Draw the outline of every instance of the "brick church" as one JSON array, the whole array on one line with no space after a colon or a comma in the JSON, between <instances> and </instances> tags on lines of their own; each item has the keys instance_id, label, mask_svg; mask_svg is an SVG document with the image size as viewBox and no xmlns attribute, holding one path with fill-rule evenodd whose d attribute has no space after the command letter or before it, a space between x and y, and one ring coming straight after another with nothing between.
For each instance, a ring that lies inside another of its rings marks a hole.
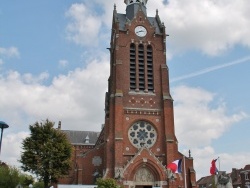
<instances>
[{"instance_id":1,"label":"brick church","mask_svg":"<svg viewBox=\"0 0 250 188\"><path fill-rule=\"evenodd\" d=\"M118 13L114 5L110 47L110 75L108 81L108 90L106 94L105 105L105 121L101 132L71 131L63 130L68 136L74 148L73 162L72 169L68 176L60 180L60 184L94 184L97 178L114 178L120 184L127 188L145 188L160 187L164 188L185 187L189 188L196 187L196 176L191 155L185 156L178 151L178 141L175 134L173 100L170 93L169 80L169 70L166 61L166 30L164 25L160 19L157 10L154 18L147 15L147 0L125 0L126 8L126 14ZM166 169L166 165L177 159L183 159L182 166L183 174L174 174L169 170Z\"/></svg>"}]
</instances>

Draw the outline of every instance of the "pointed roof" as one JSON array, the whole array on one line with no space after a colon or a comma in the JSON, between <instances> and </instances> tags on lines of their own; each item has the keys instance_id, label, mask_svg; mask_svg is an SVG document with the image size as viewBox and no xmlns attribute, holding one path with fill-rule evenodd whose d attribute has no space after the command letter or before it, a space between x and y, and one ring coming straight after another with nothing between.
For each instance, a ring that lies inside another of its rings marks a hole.
<instances>
[{"instance_id":1,"label":"pointed roof","mask_svg":"<svg viewBox=\"0 0 250 188\"><path fill-rule=\"evenodd\" d=\"M131 165L135 164L135 162L139 160L143 160L144 162L151 161L156 164L157 164L157 167L163 171L165 171L166 173L167 170L160 160L155 156L153 152L146 147L143 147L138 150L138 151L131 159L127 161L127 164L125 164L123 169L121 170L123 170L122 174L123 176L124 172L126 172L127 169L131 167ZM142 159L141 156L144 156Z\"/></svg>"},{"instance_id":2,"label":"pointed roof","mask_svg":"<svg viewBox=\"0 0 250 188\"><path fill-rule=\"evenodd\" d=\"M145 15L146 16L148 21L150 22L151 26L155 28L155 34L162 34L163 30L165 27L161 21L158 14L158 10L157 9L155 17L149 17L147 16L146 7L147 0L127 0L123 1L127 4L126 13L126 14L117 13L115 4L114 9L113 19L116 24L117 22L119 26L119 30L124 31L128 30L127 29L126 25L132 22L138 12L138 11L142 11Z\"/></svg>"},{"instance_id":3,"label":"pointed roof","mask_svg":"<svg viewBox=\"0 0 250 188\"><path fill-rule=\"evenodd\" d=\"M127 0L128 4L127 2L126 15L127 19L132 20L135 16L139 10L142 10L143 11L145 15L147 15L146 8L146 4L143 2L146 0Z\"/></svg>"},{"instance_id":4,"label":"pointed roof","mask_svg":"<svg viewBox=\"0 0 250 188\"><path fill-rule=\"evenodd\" d=\"M140 3L144 5L146 5L148 1L149 0L124 0L124 3L128 5L135 4L136 3Z\"/></svg>"}]
</instances>

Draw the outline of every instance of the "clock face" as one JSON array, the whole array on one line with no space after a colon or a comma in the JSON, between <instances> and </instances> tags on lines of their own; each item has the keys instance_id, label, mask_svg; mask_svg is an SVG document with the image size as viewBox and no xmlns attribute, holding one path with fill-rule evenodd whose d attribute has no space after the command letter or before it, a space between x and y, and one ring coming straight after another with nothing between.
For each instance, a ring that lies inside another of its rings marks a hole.
<instances>
[{"instance_id":1,"label":"clock face","mask_svg":"<svg viewBox=\"0 0 250 188\"><path fill-rule=\"evenodd\" d=\"M145 147L149 148L153 146L155 143L157 138L157 134L155 129L154 128L150 123L143 121L139 121L135 123L129 128L128 135L129 139L133 146L134 146L137 148Z\"/></svg>"},{"instance_id":2,"label":"clock face","mask_svg":"<svg viewBox=\"0 0 250 188\"><path fill-rule=\"evenodd\" d=\"M142 37L146 36L147 32L146 28L142 26L137 26L135 29L135 34L140 37Z\"/></svg>"}]
</instances>

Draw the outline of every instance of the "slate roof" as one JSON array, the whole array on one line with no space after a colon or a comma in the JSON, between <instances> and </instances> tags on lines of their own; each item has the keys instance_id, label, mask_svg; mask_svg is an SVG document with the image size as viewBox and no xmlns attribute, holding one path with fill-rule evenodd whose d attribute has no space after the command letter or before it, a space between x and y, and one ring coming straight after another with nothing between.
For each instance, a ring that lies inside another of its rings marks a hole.
<instances>
[{"instance_id":1,"label":"slate roof","mask_svg":"<svg viewBox=\"0 0 250 188\"><path fill-rule=\"evenodd\" d=\"M145 15L147 15L146 11L146 7L140 4L134 3L136 4L129 5L126 10L126 14L117 13L115 14L116 22L119 22L119 30L124 31L126 31L126 24L132 21L137 13L140 9L143 11ZM161 29L161 27L165 27L162 24L158 15L155 16L157 17L148 17L147 16L148 20L153 27L155 27L155 33L158 34L162 34Z\"/></svg>"},{"instance_id":2,"label":"slate roof","mask_svg":"<svg viewBox=\"0 0 250 188\"><path fill-rule=\"evenodd\" d=\"M76 145L95 145L96 142L99 136L100 132L86 131L80 131L66 130L62 130L67 136L71 143L71 144Z\"/></svg>"},{"instance_id":3,"label":"slate roof","mask_svg":"<svg viewBox=\"0 0 250 188\"><path fill-rule=\"evenodd\" d=\"M141 3L133 3L135 4L128 5L126 9L127 18L130 20L132 20L137 13L140 8L144 13L146 15L147 15L146 8L145 6L140 4Z\"/></svg>"}]
</instances>

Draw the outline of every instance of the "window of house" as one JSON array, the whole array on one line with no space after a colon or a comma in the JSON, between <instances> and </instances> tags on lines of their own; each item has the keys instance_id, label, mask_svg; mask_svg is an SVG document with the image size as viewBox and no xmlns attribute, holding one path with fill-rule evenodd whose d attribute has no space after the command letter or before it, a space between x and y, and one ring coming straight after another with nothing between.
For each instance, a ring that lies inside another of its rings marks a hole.
<instances>
[{"instance_id":1,"label":"window of house","mask_svg":"<svg viewBox=\"0 0 250 188\"><path fill-rule=\"evenodd\" d=\"M245 175L245 180L249 180L249 174L247 172Z\"/></svg>"}]
</instances>

